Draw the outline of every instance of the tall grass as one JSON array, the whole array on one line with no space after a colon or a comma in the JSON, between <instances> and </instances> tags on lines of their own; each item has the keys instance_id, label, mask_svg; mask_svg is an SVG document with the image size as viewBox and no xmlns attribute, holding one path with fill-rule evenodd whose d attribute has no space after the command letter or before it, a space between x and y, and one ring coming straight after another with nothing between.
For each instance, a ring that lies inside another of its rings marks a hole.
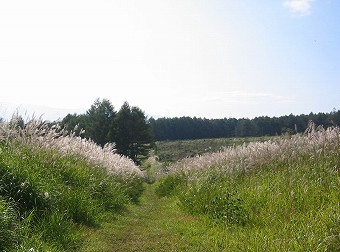
<instances>
[{"instance_id":1,"label":"tall grass","mask_svg":"<svg viewBox=\"0 0 340 252\"><path fill-rule=\"evenodd\" d=\"M105 167L109 173L120 173L137 175L142 176L142 173L132 160L117 154L115 154L114 144L108 143L103 148L91 140L75 136L76 128L73 132L68 132L56 124L50 127L48 123L39 120L31 119L24 127L20 127L16 122L15 116L11 121L11 123L0 123L0 141L4 142L8 142L28 145L34 148L42 149L57 150L59 155L67 156L71 155L84 160L97 166Z\"/></svg>"},{"instance_id":2,"label":"tall grass","mask_svg":"<svg viewBox=\"0 0 340 252\"><path fill-rule=\"evenodd\" d=\"M79 138L72 133L68 133L56 126L50 128L47 124L37 120L31 120L22 128L12 120L12 123L0 123L0 244L0 251L75 251L81 242L81 226L97 226L101 217L106 212L116 212L122 210L126 204L137 202L143 190L142 174L138 168L131 160L114 153L113 145L107 145L103 148L96 145L93 141Z\"/></svg>"},{"instance_id":3,"label":"tall grass","mask_svg":"<svg viewBox=\"0 0 340 252\"><path fill-rule=\"evenodd\" d=\"M275 138L275 137L264 136L262 137L255 137L235 138L237 137L229 138L223 138L203 139L187 140L165 141L160 141L156 142L156 149L155 153L158 157L159 161L163 163L173 163L177 161L187 157L191 157L205 153L210 153L217 152L224 148L228 146L232 146L241 145L245 143L254 142L260 142Z\"/></svg>"},{"instance_id":4,"label":"tall grass","mask_svg":"<svg viewBox=\"0 0 340 252\"><path fill-rule=\"evenodd\" d=\"M183 160L173 165L170 169L170 175L160 179L157 191L160 196L171 195L176 196L182 209L194 215L206 216L214 223L220 227L220 232L213 237L216 246L214 251L340 251L340 243L340 129L336 127L324 129L311 124L304 134L283 137L279 139L229 148L217 153L209 154Z\"/></svg>"},{"instance_id":5,"label":"tall grass","mask_svg":"<svg viewBox=\"0 0 340 252\"><path fill-rule=\"evenodd\" d=\"M7 202L1 198L0 199L0 251L4 251L9 248L14 244L15 244L18 238L17 232L19 231L19 226L16 220L16 214L12 206Z\"/></svg>"},{"instance_id":6,"label":"tall grass","mask_svg":"<svg viewBox=\"0 0 340 252\"><path fill-rule=\"evenodd\" d=\"M321 127L316 128L312 121L304 134L288 135L274 140L270 140L263 142L253 142L234 147L228 147L221 151L213 153L209 153L194 157L184 159L176 163L169 168L172 172L182 171L187 173L193 170L209 171L212 167L223 172L229 173L235 171L241 171L248 172L264 164L272 162L287 162L288 164L307 157L311 159L317 159L322 156L331 154L340 155L339 149L340 143L340 129L337 127L325 129Z\"/></svg>"}]
</instances>

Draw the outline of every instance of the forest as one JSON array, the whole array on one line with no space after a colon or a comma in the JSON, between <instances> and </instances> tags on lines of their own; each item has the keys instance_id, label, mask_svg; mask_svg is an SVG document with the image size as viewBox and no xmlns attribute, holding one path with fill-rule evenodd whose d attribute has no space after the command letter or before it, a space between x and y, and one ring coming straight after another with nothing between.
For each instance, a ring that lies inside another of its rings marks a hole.
<instances>
[{"instance_id":1,"label":"forest","mask_svg":"<svg viewBox=\"0 0 340 252\"><path fill-rule=\"evenodd\" d=\"M204 139L213 138L247 137L272 136L286 134L292 134L304 132L308 125L309 121L313 121L317 125L321 125L327 128L336 125L340 125L340 110L334 110L329 113L315 113L296 115L291 114L286 116L274 117L262 116L252 119L244 118L238 119L234 118L214 119L199 118L193 117L157 118L159 119L150 118L149 122L152 128L154 136L157 141L172 140Z\"/></svg>"}]
</instances>

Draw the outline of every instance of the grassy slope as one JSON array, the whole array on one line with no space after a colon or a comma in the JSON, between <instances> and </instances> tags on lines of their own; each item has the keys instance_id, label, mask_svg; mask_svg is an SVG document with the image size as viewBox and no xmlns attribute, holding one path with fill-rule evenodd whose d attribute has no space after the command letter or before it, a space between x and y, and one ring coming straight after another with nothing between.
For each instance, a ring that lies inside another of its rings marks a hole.
<instances>
[{"instance_id":1,"label":"grassy slope","mask_svg":"<svg viewBox=\"0 0 340 252\"><path fill-rule=\"evenodd\" d=\"M81 243L84 233L100 225L103 214L109 213L114 214L122 210L129 204L136 203L144 188L141 171L131 160L114 153L112 144L108 144L103 147L96 145L93 141L79 138L75 136L74 132L67 132L56 125L51 126L47 123L40 120L31 119L24 125L14 116L10 123L0 122L0 251L59 251L77 251Z\"/></svg>"},{"instance_id":2,"label":"grassy slope","mask_svg":"<svg viewBox=\"0 0 340 252\"><path fill-rule=\"evenodd\" d=\"M220 176L216 184L211 180L204 181L203 177L193 185L180 185L174 193L179 199L183 210L199 217L206 216L210 219L210 226L215 222L219 224L213 228L209 227L206 231L211 234L204 240L212 251L339 251L340 247L340 187L337 172L333 165L340 161L338 157L334 157L334 161L315 164L313 162L295 163L289 166L285 164L272 164L252 174L238 176L232 179ZM226 202L224 196L232 191L236 194L235 199L239 199L241 203L236 200ZM244 217L245 212L247 216L245 222L239 223L234 220L240 217ZM229 206L232 212L225 211L229 202L233 203ZM232 217L233 223L226 221L228 215Z\"/></svg>"},{"instance_id":3,"label":"grassy slope","mask_svg":"<svg viewBox=\"0 0 340 252\"><path fill-rule=\"evenodd\" d=\"M104 168L96 167L74 156L64 156L55 151L33 148L29 146L21 145L12 146L0 143L0 251L27 251L32 248L38 251L75 251L81 243L81 230L86 227L90 228L100 224L100 216L106 212L115 212L124 208L127 203L136 202L143 189L141 179L136 177L126 177L112 174L110 176Z\"/></svg>"}]
</instances>

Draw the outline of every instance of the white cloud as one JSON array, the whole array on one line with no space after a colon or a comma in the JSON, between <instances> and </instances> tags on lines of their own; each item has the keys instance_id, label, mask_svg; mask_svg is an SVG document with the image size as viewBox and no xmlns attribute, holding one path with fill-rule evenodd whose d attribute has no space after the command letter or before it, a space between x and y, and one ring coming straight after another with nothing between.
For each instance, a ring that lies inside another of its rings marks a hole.
<instances>
[{"instance_id":1,"label":"white cloud","mask_svg":"<svg viewBox=\"0 0 340 252\"><path fill-rule=\"evenodd\" d=\"M298 15L303 16L310 14L311 8L311 3L315 0L284 0L284 1L283 5L289 9L289 10Z\"/></svg>"}]
</instances>

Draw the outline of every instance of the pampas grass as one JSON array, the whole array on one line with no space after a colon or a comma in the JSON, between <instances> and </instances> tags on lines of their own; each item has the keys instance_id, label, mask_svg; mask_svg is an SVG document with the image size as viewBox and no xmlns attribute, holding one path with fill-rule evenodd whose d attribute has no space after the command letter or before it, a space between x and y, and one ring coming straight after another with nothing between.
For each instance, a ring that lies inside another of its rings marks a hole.
<instances>
[{"instance_id":1,"label":"pampas grass","mask_svg":"<svg viewBox=\"0 0 340 252\"><path fill-rule=\"evenodd\" d=\"M227 173L231 173L237 171L242 171L249 172L257 167L274 161L290 163L302 158L318 159L320 156L333 154L340 155L340 131L339 127L331 127L327 129L320 127L316 128L314 123L310 121L308 128L303 134L289 135L263 142L253 142L239 146L229 147L219 152L213 153L209 153L194 157L184 159L167 168L171 171L170 172L175 173L180 171L186 173L193 171L209 171L212 169Z\"/></svg>"},{"instance_id":2,"label":"pampas grass","mask_svg":"<svg viewBox=\"0 0 340 252\"><path fill-rule=\"evenodd\" d=\"M115 154L114 144L107 144L102 148L89 139L83 139L75 135L75 131L68 132L56 125L50 125L40 119L30 119L25 123L20 117L15 115L10 122L0 122L0 237L0 250L11 251L76 251L84 238L81 233L86 229L98 225L103 215L111 215L124 210L127 204L136 203L143 190L143 174L131 159Z\"/></svg>"},{"instance_id":3,"label":"pampas grass","mask_svg":"<svg viewBox=\"0 0 340 252\"><path fill-rule=\"evenodd\" d=\"M0 141L16 144L25 144L37 149L43 149L56 150L60 155L67 156L71 155L95 165L105 168L109 173L114 174L136 175L141 176L143 175L139 168L135 165L133 161L128 158L115 153L114 144L109 143L102 147L98 145L90 139L85 139L75 135L76 127L72 132L68 132L56 124L51 126L40 119L30 119L24 126L21 122L21 117L14 115L10 123L2 122L0 124Z\"/></svg>"},{"instance_id":4,"label":"pampas grass","mask_svg":"<svg viewBox=\"0 0 340 252\"><path fill-rule=\"evenodd\" d=\"M214 226L218 226L219 231L211 235L211 239L216 246L211 248L212 251L340 251L340 130L337 126L325 129L310 123L308 129L302 134L281 137L271 141L250 143L246 145L227 148L217 153L207 154L182 160L169 167L170 174L161 178L158 182L157 192L159 196L175 196L183 210L191 214L210 219Z\"/></svg>"}]
</instances>

